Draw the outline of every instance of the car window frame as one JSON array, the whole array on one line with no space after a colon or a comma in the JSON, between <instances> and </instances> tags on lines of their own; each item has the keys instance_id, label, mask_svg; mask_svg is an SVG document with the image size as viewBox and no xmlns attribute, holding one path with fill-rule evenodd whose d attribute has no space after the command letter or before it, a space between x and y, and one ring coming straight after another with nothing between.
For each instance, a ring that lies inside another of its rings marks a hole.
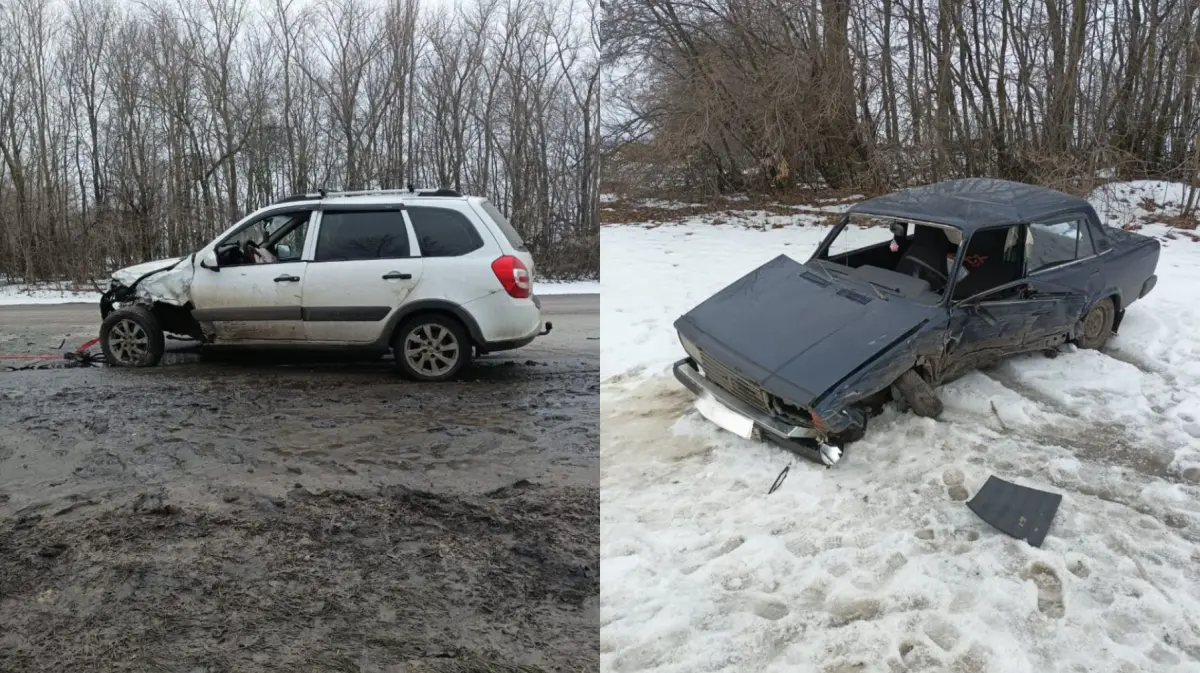
<instances>
[{"instance_id":1,"label":"car window frame","mask_svg":"<svg viewBox=\"0 0 1200 673\"><path fill-rule=\"evenodd\" d=\"M267 266L275 264L285 264L305 261L305 253L309 246L309 240L315 230L315 222L318 218L318 207L311 205L304 206L289 206L266 211L223 235L204 249L215 252L232 239L264 220L282 215L287 215L308 212L309 216L303 225L309 229L306 234L304 251L302 249L300 259L250 264L237 264L230 266L222 265L222 268L238 268L256 266Z\"/></svg>"},{"instance_id":2,"label":"car window frame","mask_svg":"<svg viewBox=\"0 0 1200 673\"><path fill-rule=\"evenodd\" d=\"M411 222L408 217L405 204L392 203L370 204L350 204L322 203L316 209L319 214L316 227L311 235L312 241L311 246L306 245L305 259L310 263L356 263L387 260L420 259L415 233ZM318 260L316 256L320 233L321 229L325 226L325 216L328 211L339 212L365 212L396 211L400 212L405 226L409 245L407 257L378 257L370 259L346 260Z\"/></svg>"},{"instance_id":3,"label":"car window frame","mask_svg":"<svg viewBox=\"0 0 1200 673\"><path fill-rule=\"evenodd\" d=\"M416 244L416 248L411 248L410 252L415 251L417 257L432 259L455 259L471 255L487 247L487 242L477 225L468 214L458 209L440 205L414 204L403 207L405 221L411 232L410 240ZM420 244L419 236L412 218L413 210L439 210L453 213L462 218L473 233L478 245L469 251L455 255L443 256L427 256Z\"/></svg>"},{"instance_id":4,"label":"car window frame","mask_svg":"<svg viewBox=\"0 0 1200 673\"><path fill-rule=\"evenodd\" d=\"M1097 251L1095 235L1089 223L1090 219L1084 211L1070 211L1047 218L1044 222L1029 222L1025 223L1026 234L1023 243L1027 244L1029 232L1034 225L1044 226L1048 227L1069 222L1078 222L1076 241L1076 257L1071 260L1043 266L1033 271L1029 271L1029 260L1027 254L1024 264L1024 277L1029 278L1081 263L1096 258L1109 250ZM1092 246L1091 254L1083 256L1078 256L1079 242L1081 237L1080 230L1083 226L1088 228Z\"/></svg>"}]
</instances>

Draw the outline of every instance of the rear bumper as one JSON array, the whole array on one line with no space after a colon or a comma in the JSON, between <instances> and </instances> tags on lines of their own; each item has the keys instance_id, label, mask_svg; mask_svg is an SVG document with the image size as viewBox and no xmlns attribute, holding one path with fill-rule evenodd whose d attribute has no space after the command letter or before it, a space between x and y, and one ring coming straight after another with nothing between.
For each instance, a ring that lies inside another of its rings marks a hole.
<instances>
[{"instance_id":1,"label":"rear bumper","mask_svg":"<svg viewBox=\"0 0 1200 673\"><path fill-rule=\"evenodd\" d=\"M783 439L815 438L819 433L810 425L803 425L786 422L765 413L743 402L708 380L699 370L694 360L689 357L678 361L673 366L674 377L690 391L697 396L710 396L731 411L752 421L756 427L771 433Z\"/></svg>"},{"instance_id":2,"label":"rear bumper","mask_svg":"<svg viewBox=\"0 0 1200 673\"><path fill-rule=\"evenodd\" d=\"M547 321L538 323L537 331L530 335L517 339L487 342L479 344L479 350L483 353L489 353L510 350L523 347L529 344L537 338L549 334L553 328L552 322Z\"/></svg>"}]
</instances>

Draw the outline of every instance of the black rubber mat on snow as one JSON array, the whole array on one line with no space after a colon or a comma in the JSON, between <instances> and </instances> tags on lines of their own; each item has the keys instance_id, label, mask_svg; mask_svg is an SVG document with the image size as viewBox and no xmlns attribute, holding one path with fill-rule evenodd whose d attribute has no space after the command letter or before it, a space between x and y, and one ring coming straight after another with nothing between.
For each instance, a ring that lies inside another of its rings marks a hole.
<instances>
[{"instance_id":1,"label":"black rubber mat on snow","mask_svg":"<svg viewBox=\"0 0 1200 673\"><path fill-rule=\"evenodd\" d=\"M1017 539L1024 539L1033 547L1041 547L1062 499L1062 495L1038 490L1009 482L991 475L985 484L966 505L988 524Z\"/></svg>"}]
</instances>

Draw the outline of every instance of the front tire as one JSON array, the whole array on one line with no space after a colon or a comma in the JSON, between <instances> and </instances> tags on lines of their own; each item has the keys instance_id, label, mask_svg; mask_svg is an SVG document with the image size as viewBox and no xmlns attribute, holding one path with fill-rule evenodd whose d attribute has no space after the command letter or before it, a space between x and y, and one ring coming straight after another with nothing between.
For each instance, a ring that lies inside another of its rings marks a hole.
<instances>
[{"instance_id":1,"label":"front tire","mask_svg":"<svg viewBox=\"0 0 1200 673\"><path fill-rule=\"evenodd\" d=\"M1076 342L1080 348L1098 350L1105 345L1111 336L1115 318L1115 307L1111 298L1106 298L1097 303L1084 315Z\"/></svg>"},{"instance_id":2,"label":"front tire","mask_svg":"<svg viewBox=\"0 0 1200 673\"><path fill-rule=\"evenodd\" d=\"M900 376L893 385L903 398L908 407L918 416L936 418L943 412L943 404L933 387L921 377L915 369L910 369Z\"/></svg>"},{"instance_id":3,"label":"front tire","mask_svg":"<svg viewBox=\"0 0 1200 673\"><path fill-rule=\"evenodd\" d=\"M165 337L157 319L149 309L135 305L111 311L102 323L100 331L100 343L106 363L114 366L133 367L150 367L159 363L165 351Z\"/></svg>"},{"instance_id":4,"label":"front tire","mask_svg":"<svg viewBox=\"0 0 1200 673\"><path fill-rule=\"evenodd\" d=\"M426 382L440 382L452 379L470 362L472 347L467 332L460 322L450 317L439 314L424 314L406 321L398 331L393 343L393 349L397 364L402 374L411 379Z\"/></svg>"}]
</instances>

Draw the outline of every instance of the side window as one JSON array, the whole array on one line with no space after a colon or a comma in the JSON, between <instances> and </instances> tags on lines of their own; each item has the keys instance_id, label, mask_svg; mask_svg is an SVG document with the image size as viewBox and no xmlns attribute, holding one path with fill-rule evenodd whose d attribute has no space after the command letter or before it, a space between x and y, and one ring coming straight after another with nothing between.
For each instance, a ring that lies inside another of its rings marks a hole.
<instances>
[{"instance_id":1,"label":"side window","mask_svg":"<svg viewBox=\"0 0 1200 673\"><path fill-rule=\"evenodd\" d=\"M302 211L269 215L254 222L223 241L217 247L218 263L222 266L233 266L298 261L301 257L312 211Z\"/></svg>"},{"instance_id":2,"label":"side window","mask_svg":"<svg viewBox=\"0 0 1200 673\"><path fill-rule=\"evenodd\" d=\"M1027 272L1031 273L1036 271L1065 263L1095 254L1090 233L1082 221L1077 219L1048 224L1038 223L1031 223L1028 228L1027 253Z\"/></svg>"},{"instance_id":3,"label":"side window","mask_svg":"<svg viewBox=\"0 0 1200 673\"><path fill-rule=\"evenodd\" d=\"M482 238L472 222L464 215L456 211L443 208L425 207L410 207L408 211L417 239L422 257L448 257L461 256L483 247L484 243Z\"/></svg>"},{"instance_id":4,"label":"side window","mask_svg":"<svg viewBox=\"0 0 1200 673\"><path fill-rule=\"evenodd\" d=\"M373 211L325 211L322 216L315 254L315 262L405 258L410 256L408 233L401 211L397 209Z\"/></svg>"},{"instance_id":5,"label":"side window","mask_svg":"<svg viewBox=\"0 0 1200 673\"><path fill-rule=\"evenodd\" d=\"M517 230L510 224L508 220L498 208L490 202L485 200L481 204L483 208L501 230L505 237L515 250L523 252L527 251L525 244Z\"/></svg>"},{"instance_id":6,"label":"side window","mask_svg":"<svg viewBox=\"0 0 1200 673\"><path fill-rule=\"evenodd\" d=\"M308 230L308 217L306 214L305 221L297 226L276 233L272 238L275 242L272 251L280 262L299 261L302 255Z\"/></svg>"}]
</instances>

